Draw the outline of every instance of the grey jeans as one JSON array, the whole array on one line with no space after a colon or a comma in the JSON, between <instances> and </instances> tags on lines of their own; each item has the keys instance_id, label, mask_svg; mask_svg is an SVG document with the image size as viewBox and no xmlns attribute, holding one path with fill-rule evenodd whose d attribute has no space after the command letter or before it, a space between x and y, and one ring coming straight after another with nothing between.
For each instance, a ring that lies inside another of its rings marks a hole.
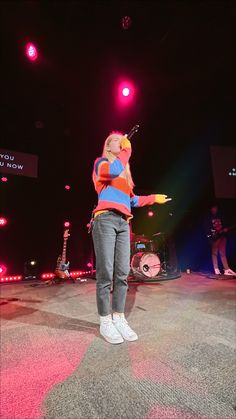
<instances>
[{"instance_id":1,"label":"grey jeans","mask_svg":"<svg viewBox=\"0 0 236 419\"><path fill-rule=\"evenodd\" d=\"M130 234L129 225L122 215L112 211L108 211L95 217L92 233L94 247L96 258L96 292L98 313L101 317L110 314L110 299L112 283L113 283L112 306L112 311L123 313L125 308L125 304L127 291L127 279L130 268Z\"/></svg>"}]
</instances>

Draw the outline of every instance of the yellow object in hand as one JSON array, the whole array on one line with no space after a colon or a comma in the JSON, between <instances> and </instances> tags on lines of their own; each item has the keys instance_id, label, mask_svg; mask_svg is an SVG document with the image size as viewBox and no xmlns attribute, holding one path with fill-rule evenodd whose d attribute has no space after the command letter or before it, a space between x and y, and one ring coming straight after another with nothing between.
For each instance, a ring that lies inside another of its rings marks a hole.
<instances>
[{"instance_id":1,"label":"yellow object in hand","mask_svg":"<svg viewBox=\"0 0 236 419\"><path fill-rule=\"evenodd\" d=\"M121 148L121 149L126 148L131 148L131 144L129 140L126 136L123 136L120 144Z\"/></svg>"},{"instance_id":2,"label":"yellow object in hand","mask_svg":"<svg viewBox=\"0 0 236 419\"><path fill-rule=\"evenodd\" d=\"M163 204L173 199L171 198L167 198L167 195L160 194L156 194L155 197L155 203L162 204Z\"/></svg>"}]
</instances>

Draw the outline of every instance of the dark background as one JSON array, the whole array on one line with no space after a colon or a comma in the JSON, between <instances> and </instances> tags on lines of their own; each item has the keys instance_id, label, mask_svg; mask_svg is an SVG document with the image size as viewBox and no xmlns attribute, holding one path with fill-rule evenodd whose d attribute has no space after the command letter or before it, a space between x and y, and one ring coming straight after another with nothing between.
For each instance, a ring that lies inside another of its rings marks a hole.
<instances>
[{"instance_id":1,"label":"dark background","mask_svg":"<svg viewBox=\"0 0 236 419\"><path fill-rule=\"evenodd\" d=\"M131 166L137 194L166 193L174 200L165 206L153 206L155 217L147 218L147 208L134 211L133 231L151 236L158 231L169 233L175 238L180 267L198 269L211 268L209 249L204 233L203 222L210 204L215 200L209 145L235 146L235 74L236 2L206 1L187 2L175 1L134 1L38 2L34 1L16 2L0 2L1 24L1 148L39 155L39 179L8 175L9 182L1 184L1 213L9 219L8 226L1 230L0 257L11 273L22 272L24 262L32 257L39 261L41 270L53 271L57 256L62 246L63 223L67 218L72 224L67 254L73 269L84 268L89 260L91 249L91 240L86 228L96 197L91 180L93 161L101 153L104 140L111 130L122 130L126 132L136 123L140 123L140 130L133 140ZM116 93L117 81L124 76L131 79L137 88L133 103L122 109L117 106ZM221 199L218 203L226 218L228 224L235 222L235 199ZM38 62L29 62L24 53L24 47L29 40L39 48ZM236 251L235 232L230 235L228 253L232 268L236 266L235 255ZM133 22L128 30L122 29L121 20L124 15L129 15ZM65 184L71 185L71 191L64 190ZM36 121L41 121L43 128L38 128Z\"/></svg>"}]
</instances>

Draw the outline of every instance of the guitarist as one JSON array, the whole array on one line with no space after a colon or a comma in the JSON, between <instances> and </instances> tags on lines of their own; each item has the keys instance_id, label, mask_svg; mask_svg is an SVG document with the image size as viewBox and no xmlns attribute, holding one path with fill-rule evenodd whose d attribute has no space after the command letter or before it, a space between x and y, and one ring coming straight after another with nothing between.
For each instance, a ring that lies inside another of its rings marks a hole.
<instances>
[{"instance_id":1,"label":"guitarist","mask_svg":"<svg viewBox=\"0 0 236 419\"><path fill-rule=\"evenodd\" d=\"M236 275L236 273L231 269L229 267L226 255L226 247L227 241L226 234L229 229L224 227L223 219L218 210L218 206L215 204L210 207L210 214L207 221L207 229L208 233L207 235L210 240L212 260L214 271L216 275L220 275L221 273L218 266L218 254L219 254L224 270L224 275Z\"/></svg>"}]
</instances>

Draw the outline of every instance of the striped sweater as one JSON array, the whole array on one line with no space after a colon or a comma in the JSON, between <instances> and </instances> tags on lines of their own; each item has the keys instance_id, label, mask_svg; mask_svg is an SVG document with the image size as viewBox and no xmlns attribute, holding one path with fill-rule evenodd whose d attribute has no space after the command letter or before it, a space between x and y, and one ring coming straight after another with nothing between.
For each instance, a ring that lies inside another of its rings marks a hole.
<instances>
[{"instance_id":1,"label":"striped sweater","mask_svg":"<svg viewBox=\"0 0 236 419\"><path fill-rule=\"evenodd\" d=\"M126 215L128 220L133 217L131 213L131 207L140 207L154 204L156 195L140 196L135 195L129 185L126 178L124 176L124 169L129 160L132 151L128 148L123 148L112 164L108 159L104 157L97 158L94 163L93 178L95 189L98 194L98 203L93 212L94 214L100 211L112 209L116 210L125 215Z\"/></svg>"}]
</instances>

